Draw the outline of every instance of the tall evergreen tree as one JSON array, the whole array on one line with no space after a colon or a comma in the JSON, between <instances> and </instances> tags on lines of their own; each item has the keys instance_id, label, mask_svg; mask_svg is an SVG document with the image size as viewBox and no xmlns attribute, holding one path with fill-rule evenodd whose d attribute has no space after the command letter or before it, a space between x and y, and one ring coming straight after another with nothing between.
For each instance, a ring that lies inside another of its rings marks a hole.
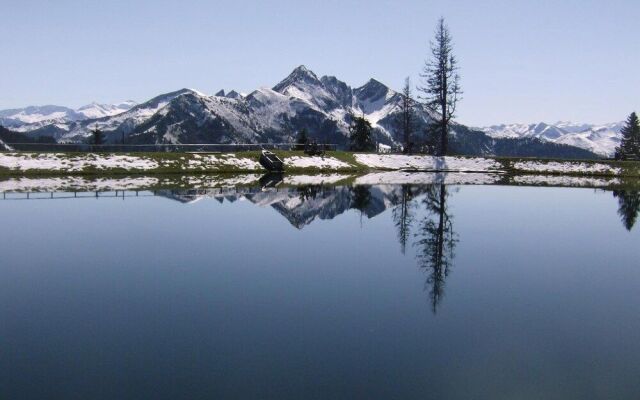
<instances>
[{"instance_id":1,"label":"tall evergreen tree","mask_svg":"<svg viewBox=\"0 0 640 400\"><path fill-rule=\"evenodd\" d=\"M373 150L375 146L371 137L372 129L370 122L363 117L358 117L354 116L352 119L352 123L349 128L351 145L351 150L356 151L369 151Z\"/></svg>"},{"instance_id":2,"label":"tall evergreen tree","mask_svg":"<svg viewBox=\"0 0 640 400\"><path fill-rule=\"evenodd\" d=\"M306 128L302 128L298 133L298 135L296 139L296 149L300 150L304 150L309 140L308 138L308 134Z\"/></svg>"},{"instance_id":3,"label":"tall evergreen tree","mask_svg":"<svg viewBox=\"0 0 640 400\"><path fill-rule=\"evenodd\" d=\"M452 38L448 28L445 23L444 18L440 18L436 30L434 39L430 44L430 56L425 63L421 76L424 84L417 89L422 93L422 99L427 109L431 110L435 119L433 125L428 133L435 132L439 138L437 149L437 154L442 155L448 154L448 136L451 122L455 114L457 103L460 98L462 91L459 83L460 79L458 72L459 68L457 60L453 54Z\"/></svg>"},{"instance_id":4,"label":"tall evergreen tree","mask_svg":"<svg viewBox=\"0 0 640 400\"><path fill-rule=\"evenodd\" d=\"M104 140L102 131L96 127L95 129L91 131L92 135L92 141L94 145L99 145L103 144L103 140Z\"/></svg>"},{"instance_id":5,"label":"tall evergreen tree","mask_svg":"<svg viewBox=\"0 0 640 400\"><path fill-rule=\"evenodd\" d=\"M400 106L401 110L398 116L400 130L402 134L403 149L403 153L410 153L413 147L412 138L415 122L414 110L415 102L412 95L411 84L410 78L406 77L402 92L402 98Z\"/></svg>"},{"instance_id":6,"label":"tall evergreen tree","mask_svg":"<svg viewBox=\"0 0 640 400\"><path fill-rule=\"evenodd\" d=\"M635 112L632 112L627 119L625 125L621 130L622 137L620 146L616 150L616 159L640 159L640 122Z\"/></svg>"}]
</instances>

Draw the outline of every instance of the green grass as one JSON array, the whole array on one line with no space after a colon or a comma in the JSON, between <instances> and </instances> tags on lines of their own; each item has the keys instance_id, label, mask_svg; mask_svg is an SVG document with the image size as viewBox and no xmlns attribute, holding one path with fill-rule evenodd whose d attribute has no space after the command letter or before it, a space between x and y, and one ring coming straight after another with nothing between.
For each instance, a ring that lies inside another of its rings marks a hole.
<instances>
[{"instance_id":1,"label":"green grass","mask_svg":"<svg viewBox=\"0 0 640 400\"><path fill-rule=\"evenodd\" d=\"M100 155L117 155L137 157L157 162L159 166L153 169L96 168L92 167L86 167L78 171L38 169L24 170L14 170L4 167L0 167L0 176L67 176L71 175L103 177L115 176L164 175L216 174L223 173L266 173L267 171L262 168L252 170L229 164L212 167L205 167L194 169L185 169L191 160L196 161L201 154L163 152L159 153L142 152L144 153L54 153L63 159L92 159ZM554 172L522 171L514 168L515 163L521 161L535 161L541 163L555 162L592 164L596 163L609 165L621 169L621 173L616 176L631 177L640 177L640 162L634 161L588 160L574 160L501 157L493 159L501 165L501 171L510 175L528 174L549 175L594 176L613 176L606 172L574 172L570 173ZM350 165L346 168L334 169L312 167L298 168L287 168L287 173L296 174L340 173L359 174L368 172L372 169L356 162L354 153L343 151L332 151L326 153L325 157L331 157ZM237 159L247 159L257 162L260 155L259 151L233 152ZM304 157L303 151L288 151L278 150L274 153L284 160L293 156ZM20 156L34 158L38 156L52 153L20 153Z\"/></svg>"}]
</instances>

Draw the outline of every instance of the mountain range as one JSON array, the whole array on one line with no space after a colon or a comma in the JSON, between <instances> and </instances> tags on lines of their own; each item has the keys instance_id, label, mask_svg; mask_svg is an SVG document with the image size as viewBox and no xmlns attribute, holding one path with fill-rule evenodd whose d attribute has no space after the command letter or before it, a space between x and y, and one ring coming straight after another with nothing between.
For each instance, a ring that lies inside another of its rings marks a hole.
<instances>
[{"instance_id":1,"label":"mountain range","mask_svg":"<svg viewBox=\"0 0 640 400\"><path fill-rule=\"evenodd\" d=\"M477 128L493 138L537 138L541 140L560 144L564 144L585 149L600 155L610 157L614 154L616 147L620 145L621 131L624 123L622 122L601 125L587 124L579 124L561 121L554 124L549 124L542 122L534 124L507 124L495 125L481 128Z\"/></svg>"},{"instance_id":2,"label":"mountain range","mask_svg":"<svg viewBox=\"0 0 640 400\"><path fill-rule=\"evenodd\" d=\"M91 138L91 130L98 128L104 132L106 143L148 144L153 143L291 143L302 128L306 129L310 137L320 142L333 143L344 149L348 146L349 128L353 115L362 115L372 124L374 140L385 145L399 144L401 138L398 120L402 95L376 79L371 79L362 86L354 88L333 76L319 76L304 66L299 66L280 82L271 88L261 88L247 94L222 90L214 95L206 95L193 89L183 89L160 95L140 104L130 101L115 105L92 104L75 110L66 107L48 106L0 111L0 125L24 134L32 140L43 138L63 143L87 142ZM460 124L454 124L450 146L453 153L473 155L524 156L580 158L597 158L596 153L606 156L611 145L592 145L597 140L584 132L573 132L573 140L565 142L549 135L531 134L520 130L495 127L480 129L470 128ZM436 115L417 104L415 110L415 132L423 132ZM614 142L616 138L603 135L610 141ZM7 144L12 138L2 137Z\"/></svg>"},{"instance_id":3,"label":"mountain range","mask_svg":"<svg viewBox=\"0 0 640 400\"><path fill-rule=\"evenodd\" d=\"M107 117L116 115L126 111L137 104L130 100L116 104L100 104L94 102L76 109L72 109L67 107L54 105L36 106L29 106L24 108L14 109L0 110L0 124L15 131L24 132L32 131L41 127L54 124L64 124L77 121Z\"/></svg>"}]
</instances>

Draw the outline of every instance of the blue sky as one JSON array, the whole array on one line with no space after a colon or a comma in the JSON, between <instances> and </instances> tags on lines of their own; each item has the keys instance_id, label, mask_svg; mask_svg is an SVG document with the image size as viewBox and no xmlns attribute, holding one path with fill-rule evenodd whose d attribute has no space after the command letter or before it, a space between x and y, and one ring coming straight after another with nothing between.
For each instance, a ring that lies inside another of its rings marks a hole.
<instances>
[{"instance_id":1,"label":"blue sky","mask_svg":"<svg viewBox=\"0 0 640 400\"><path fill-rule=\"evenodd\" d=\"M302 63L320 75L334 75L355 87L373 77L398 89L407 75L417 80L437 19L444 15L452 32L461 68L464 99L459 108L459 121L476 126L505 122L527 122L567 120L598 123L622 120L633 110L640 111L640 0L594 1L587 0L525 1L458 0L386 1L280 1L228 0L212 1L65 1L1 0L0 49L3 60L0 64L0 109L39 104L56 104L76 107L90 102L142 101L161 93L188 86L210 94L222 88L247 92L261 86L272 86Z\"/></svg>"}]
</instances>

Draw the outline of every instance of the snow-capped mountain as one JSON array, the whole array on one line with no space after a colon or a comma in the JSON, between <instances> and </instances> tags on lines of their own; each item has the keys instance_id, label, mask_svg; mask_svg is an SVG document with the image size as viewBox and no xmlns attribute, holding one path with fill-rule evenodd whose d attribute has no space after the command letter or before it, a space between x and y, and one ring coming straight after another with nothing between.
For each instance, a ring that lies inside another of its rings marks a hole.
<instances>
[{"instance_id":1,"label":"snow-capped mountain","mask_svg":"<svg viewBox=\"0 0 640 400\"><path fill-rule=\"evenodd\" d=\"M591 151L597 154L608 157L613 155L616 147L620 144L621 135L620 131L623 125L623 122L614 123L602 125L584 124L578 124L562 121L554 124L539 123L535 124L509 124L495 125L483 128L477 128L494 138L537 138L545 141L573 146Z\"/></svg>"},{"instance_id":2,"label":"snow-capped mountain","mask_svg":"<svg viewBox=\"0 0 640 400\"><path fill-rule=\"evenodd\" d=\"M100 104L94 102L88 105L79 108L75 111L85 116L86 119L95 119L110 116L116 115L124 112L134 107L137 103L131 100L130 100L117 104Z\"/></svg>"},{"instance_id":3,"label":"snow-capped mountain","mask_svg":"<svg viewBox=\"0 0 640 400\"><path fill-rule=\"evenodd\" d=\"M51 105L39 106L32 106L16 109L0 110L0 124L15 131L24 132L29 132L50 125L68 124L72 122L105 117L116 115L128 110L137 104L133 101L129 100L118 104L103 104L93 103L74 109L62 106Z\"/></svg>"},{"instance_id":4,"label":"snow-capped mountain","mask_svg":"<svg viewBox=\"0 0 640 400\"><path fill-rule=\"evenodd\" d=\"M226 93L222 90L211 97L191 89L184 89L162 95L113 115L108 115L112 109L92 105L74 111L73 117L61 118L37 125L29 124L22 125L19 130L38 136L53 136L59 141L71 142L87 140L92 129L97 127L105 132L107 141L118 142L125 136L130 143L196 143L200 142L221 143L290 142L301 128L307 128L310 136L318 140L342 144L347 142L351 114L365 115L372 123L377 141L390 144L395 141L392 114L399 111L400 95L385 85L373 79L361 87L353 89L348 85L334 77L325 76L321 78L304 66L299 66L283 80L272 88L260 88L244 96L234 91ZM418 107L419 122L425 124L430 118L428 113Z\"/></svg>"},{"instance_id":5,"label":"snow-capped mountain","mask_svg":"<svg viewBox=\"0 0 640 400\"><path fill-rule=\"evenodd\" d=\"M8 128L19 131L24 126L30 126L24 131L37 129L43 126L55 123L61 123L83 119L84 116L72 109L66 107L53 105L47 105L43 106L33 106L17 109L0 110L0 124Z\"/></svg>"},{"instance_id":6,"label":"snow-capped mountain","mask_svg":"<svg viewBox=\"0 0 640 400\"><path fill-rule=\"evenodd\" d=\"M354 115L365 117L372 124L374 141L391 146L400 143L399 115L403 96L379 81L372 78L362 86L354 88L333 76L319 76L304 66L298 66L284 79L271 88L263 87L245 95L232 90L227 94L223 89L211 97L190 88L160 95L134 106L130 103L109 107L90 106L76 110L66 109L65 113L52 118L41 112L37 123L32 120L17 127L7 124L12 129L22 131L35 138L51 137L60 142L84 142L91 139L91 130L98 128L102 130L108 143L176 143L291 143L301 129L306 129L310 138L320 142L333 143L344 148L349 144L349 126ZM556 157L593 158L595 154L578 148L546 142L524 135L515 135L525 139L503 140L495 129L493 138L456 123L452 131L451 149L459 154L516 156L521 155L534 155ZM414 123L415 140L424 139L426 128L435 115L416 103ZM548 130L542 135L546 138L559 137L560 133Z\"/></svg>"}]
</instances>

